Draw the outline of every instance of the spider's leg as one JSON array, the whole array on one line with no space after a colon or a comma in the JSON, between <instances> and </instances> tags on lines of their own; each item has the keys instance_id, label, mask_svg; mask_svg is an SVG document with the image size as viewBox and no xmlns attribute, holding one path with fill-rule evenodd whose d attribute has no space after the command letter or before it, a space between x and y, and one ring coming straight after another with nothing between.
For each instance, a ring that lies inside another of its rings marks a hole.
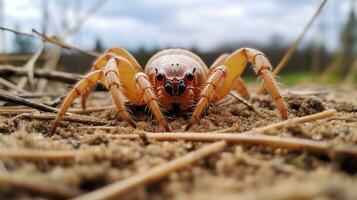
<instances>
[{"instance_id":1,"label":"spider's leg","mask_svg":"<svg viewBox=\"0 0 357 200\"><path fill-rule=\"evenodd\" d=\"M139 72L142 69L140 65L134 57L126 50L122 48L111 48L107 50L106 50L104 54L97 59L93 64L91 68L91 71L99 70L103 70L105 67L108 61L112 58L118 56L122 57L129 61L133 67L137 69ZM93 89L94 88L89 88L83 92L82 95L81 102L83 110L84 109L86 108L86 103L89 96ZM105 83L104 79L99 81L101 84L105 85Z\"/></svg>"},{"instance_id":2,"label":"spider's leg","mask_svg":"<svg viewBox=\"0 0 357 200\"><path fill-rule=\"evenodd\" d=\"M114 59L117 67L117 71L119 75L120 85L120 89L121 87L123 93L128 100L134 104L138 105L142 105L143 103L147 104L150 108L155 117L158 122L166 131L171 131L162 113L158 103L156 94L146 74L142 72L142 69L135 67L126 59L122 57L115 57Z\"/></svg>"},{"instance_id":3,"label":"spider's leg","mask_svg":"<svg viewBox=\"0 0 357 200\"><path fill-rule=\"evenodd\" d=\"M134 122L126 108L125 103L126 101L125 96L122 91L120 80L119 76L117 63L115 59L120 59L116 57L108 61L106 65L104 70L106 85L111 94L118 111L119 115L129 124L135 128L136 128L136 126ZM127 61L127 63L121 62L122 65L130 65Z\"/></svg>"},{"instance_id":4,"label":"spider's leg","mask_svg":"<svg viewBox=\"0 0 357 200\"><path fill-rule=\"evenodd\" d=\"M146 104L148 104L151 109L152 112L157 120L160 124L165 130L165 131L170 132L170 129L168 125L166 120L161 112L159 105L156 98L156 95L152 86L146 74L142 72L140 72L136 74L135 78L136 84L139 90L144 92L143 93L143 100L144 100Z\"/></svg>"},{"instance_id":5,"label":"spider's leg","mask_svg":"<svg viewBox=\"0 0 357 200\"><path fill-rule=\"evenodd\" d=\"M216 95L222 98L228 94L232 88L237 78L239 78L248 62L253 63L255 73L262 78L265 87L271 96L278 108L282 119L288 119L288 113L286 105L284 101L281 97L280 93L273 77L271 73L272 68L270 63L263 53L254 49L247 48L243 48L238 50L233 53L225 60L224 64L215 68L211 74L209 78L206 86L202 93L201 97L193 114L187 125L186 130L188 130L200 117L202 112L209 102L214 102L218 98L214 98Z\"/></svg>"},{"instance_id":6,"label":"spider's leg","mask_svg":"<svg viewBox=\"0 0 357 200\"><path fill-rule=\"evenodd\" d=\"M249 100L250 99L250 95L244 82L240 76L239 78L235 79L237 80L233 83L233 87L232 89L237 91L245 100ZM224 63L227 59L229 56L229 54L225 53L218 57L215 61L211 66L210 68L210 72L211 74L214 70L216 68L224 64Z\"/></svg>"},{"instance_id":7,"label":"spider's leg","mask_svg":"<svg viewBox=\"0 0 357 200\"><path fill-rule=\"evenodd\" d=\"M70 106L75 99L76 98L81 95L82 92L93 85L100 79L103 74L103 70L98 70L91 72L82 78L74 87L69 93L64 100L54 121L53 130L52 128L52 132L53 134L59 124L63 116L67 111Z\"/></svg>"}]
</instances>

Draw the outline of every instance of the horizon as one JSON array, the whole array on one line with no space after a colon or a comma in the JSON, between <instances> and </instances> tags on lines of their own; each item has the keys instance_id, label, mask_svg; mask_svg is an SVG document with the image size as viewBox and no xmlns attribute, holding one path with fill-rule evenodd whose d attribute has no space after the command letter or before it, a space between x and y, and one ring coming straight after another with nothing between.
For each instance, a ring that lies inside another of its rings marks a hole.
<instances>
[{"instance_id":1,"label":"horizon","mask_svg":"<svg viewBox=\"0 0 357 200\"><path fill-rule=\"evenodd\" d=\"M209 1L205 3L201 1L190 2L185 0L181 1L156 1L155 5L147 1L126 1L122 3L116 1L108 0L82 24L78 32L68 37L67 42L84 49L94 49L96 39L100 39L105 48L116 47L121 47L131 50L137 50L141 48L152 49L161 49L167 47L196 48L204 52L210 51L223 46L232 44L249 43L261 45L268 45L273 41L286 45L290 44L295 40L317 8L320 0L308 1L285 1L281 0L275 1L270 0L262 2L257 1L247 2L249 1L238 2L226 0L222 1ZM338 47L340 31L346 22L349 9L350 0L335 1L328 1L321 14L306 35L301 45L302 46L315 42L323 43L328 50L333 50ZM42 8L42 1L23 0L10 2L5 0L3 4L4 13L3 26L13 28L20 27L21 31L30 32L32 28L41 30L43 25ZM95 0L90 0L85 3L80 1L70 4L68 0L49 2L49 22L47 26L47 35L61 34L61 20L66 19L69 24L75 24L78 19L74 14L86 15L86 11L96 4ZM11 44L15 36L11 33L4 33L6 39L5 46L1 50L5 48L7 53L15 51ZM62 9L69 11L64 13L67 17L63 18L57 15ZM78 12L74 10L81 8Z\"/></svg>"}]
</instances>

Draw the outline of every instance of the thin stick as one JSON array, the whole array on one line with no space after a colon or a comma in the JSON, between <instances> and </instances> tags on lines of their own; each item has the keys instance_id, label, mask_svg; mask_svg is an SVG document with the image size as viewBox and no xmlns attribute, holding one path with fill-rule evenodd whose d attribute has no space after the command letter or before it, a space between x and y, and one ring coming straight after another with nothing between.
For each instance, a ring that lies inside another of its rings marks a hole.
<instances>
[{"instance_id":1,"label":"thin stick","mask_svg":"<svg viewBox=\"0 0 357 200\"><path fill-rule=\"evenodd\" d=\"M33 87L34 81L34 65L36 61L37 61L39 57L42 53L45 46L43 43L38 50L36 52L30 59L30 60L26 62L26 63L22 68L26 70L27 72L27 77L21 77L23 78L19 81L18 88L20 88L22 89L25 85L27 81L29 82L31 87Z\"/></svg>"},{"instance_id":2,"label":"thin stick","mask_svg":"<svg viewBox=\"0 0 357 200\"><path fill-rule=\"evenodd\" d=\"M29 92L21 88L19 88L14 84L12 82L5 80L7 79L0 78L0 84L1 84L6 87L21 93L27 93Z\"/></svg>"},{"instance_id":3,"label":"thin stick","mask_svg":"<svg viewBox=\"0 0 357 200\"><path fill-rule=\"evenodd\" d=\"M282 137L278 136L260 135L253 135L251 131L240 133L208 133L186 132L180 132L154 133L144 132L136 134L129 134L113 135L114 138L129 139L138 139L142 138L143 133L148 140L165 141L174 141L181 140L197 142L212 142L216 141L223 140L229 143L234 143L252 145L262 145L269 146L275 148L283 148L295 151L304 151L315 154L319 155L330 156L334 154L349 155L357 157L357 148L351 148L340 146L335 147L327 142L315 141L307 139L294 138Z\"/></svg>"},{"instance_id":4,"label":"thin stick","mask_svg":"<svg viewBox=\"0 0 357 200\"><path fill-rule=\"evenodd\" d=\"M17 114L26 113L38 111L36 109L28 108L11 108L7 109L9 108L2 109L1 107L0 111L0 115L10 115Z\"/></svg>"},{"instance_id":5,"label":"thin stick","mask_svg":"<svg viewBox=\"0 0 357 200\"><path fill-rule=\"evenodd\" d=\"M247 108L248 106L248 109L252 111L256 111L253 105L252 105L245 100L239 96L234 92L230 92L230 95L240 102L241 103L243 103Z\"/></svg>"},{"instance_id":6,"label":"thin stick","mask_svg":"<svg viewBox=\"0 0 357 200\"><path fill-rule=\"evenodd\" d=\"M41 69L34 71L34 77L39 78L45 78L49 80L56 81L65 82L63 83L73 84L78 82L82 77L82 75L76 74L57 71L52 70L48 71L46 70ZM21 68L12 66L10 65L0 65L0 75L3 76L17 75L18 76L27 76L27 71ZM98 91L106 91L106 87L102 85L98 84L97 83L95 90ZM25 93L29 93L27 92L25 91Z\"/></svg>"},{"instance_id":7,"label":"thin stick","mask_svg":"<svg viewBox=\"0 0 357 200\"><path fill-rule=\"evenodd\" d=\"M18 114L23 113L29 113L37 111L37 109L28 108L24 108L19 106L17 107L9 108L5 107L5 108L0 107L0 115ZM115 108L115 106L106 106L104 107L93 107L87 108L84 110L80 108L75 108L69 109L69 113L81 114L85 114L94 112L98 112L109 109Z\"/></svg>"},{"instance_id":8,"label":"thin stick","mask_svg":"<svg viewBox=\"0 0 357 200\"><path fill-rule=\"evenodd\" d=\"M31 55L0 55L0 63L4 63L18 61L16 62L21 61L27 61L33 56ZM45 59L46 57L46 55L41 55L39 59Z\"/></svg>"},{"instance_id":9,"label":"thin stick","mask_svg":"<svg viewBox=\"0 0 357 200\"><path fill-rule=\"evenodd\" d=\"M44 150L24 149L6 149L2 148L1 150L0 148L0 158L22 159L31 160L75 160L80 154L80 152L76 151L58 151Z\"/></svg>"},{"instance_id":10,"label":"thin stick","mask_svg":"<svg viewBox=\"0 0 357 200\"><path fill-rule=\"evenodd\" d=\"M253 131L258 132L263 132L276 128L280 128L290 123L295 123L297 124L309 122L327 118L332 116L336 114L336 110L335 109L331 109L318 113L301 117L299 117L283 121L270 125L264 127L253 129Z\"/></svg>"},{"instance_id":11,"label":"thin stick","mask_svg":"<svg viewBox=\"0 0 357 200\"><path fill-rule=\"evenodd\" d=\"M25 93L21 94L17 94L17 96L24 98L37 98L48 97L53 98L60 97L60 96L65 94L57 93Z\"/></svg>"},{"instance_id":12,"label":"thin stick","mask_svg":"<svg viewBox=\"0 0 357 200\"><path fill-rule=\"evenodd\" d=\"M282 59L277 66L273 71L273 74L276 75L280 72L290 59L293 54L296 50L299 44L317 17L326 3L328 1L326 0L322 0L318 8L303 30L298 37L294 42L289 48L287 52L284 55ZM264 93L264 89L263 84L261 84L258 91L258 94L262 94Z\"/></svg>"},{"instance_id":13,"label":"thin stick","mask_svg":"<svg viewBox=\"0 0 357 200\"><path fill-rule=\"evenodd\" d=\"M40 39L46 42L54 44L66 49L79 52L83 54L88 55L95 57L97 57L101 54L94 52L89 52L73 46L66 43L65 42L54 39L42 34L37 31L33 29L33 31L38 35L35 35L28 33L18 31L0 26L0 30L8 31L13 33L22 35L38 39Z\"/></svg>"},{"instance_id":14,"label":"thin stick","mask_svg":"<svg viewBox=\"0 0 357 200\"><path fill-rule=\"evenodd\" d=\"M212 154L220 152L226 147L226 142L222 141L219 141L212 144L207 145L199 149L189 153L181 157L175 159L166 163L159 165L148 170L137 174L123 180L120 180L109 185L94 191L75 198L75 200L96 199L108 199L119 198L119 196L124 194L133 189L138 187L147 185L153 182L161 179L167 176L174 171L180 170Z\"/></svg>"},{"instance_id":15,"label":"thin stick","mask_svg":"<svg viewBox=\"0 0 357 200\"><path fill-rule=\"evenodd\" d=\"M72 34L76 33L86 20L87 20L101 8L107 1L108 0L97 0L88 11L87 11L85 16L80 17L76 24L72 29L68 31L69 33L67 34Z\"/></svg>"},{"instance_id":16,"label":"thin stick","mask_svg":"<svg viewBox=\"0 0 357 200\"><path fill-rule=\"evenodd\" d=\"M34 77L39 78L47 78L45 79L60 81L66 83L73 84L77 82L81 79L82 76L78 74L68 73L56 71L49 71L40 69L34 71ZM0 75L3 76L8 76L12 75L21 76L27 76L27 70L26 70L22 68L16 67L9 65L0 65Z\"/></svg>"},{"instance_id":17,"label":"thin stick","mask_svg":"<svg viewBox=\"0 0 357 200\"><path fill-rule=\"evenodd\" d=\"M78 196L81 192L73 188L64 187L57 184L51 183L46 183L33 178L27 177L28 178L20 177L16 176L5 173L0 173L0 184L9 186L13 188L16 188L23 189L39 195L48 197L53 198L67 199L76 196ZM14 190L17 191L16 189Z\"/></svg>"},{"instance_id":18,"label":"thin stick","mask_svg":"<svg viewBox=\"0 0 357 200\"><path fill-rule=\"evenodd\" d=\"M113 130L115 127L116 126L83 126L80 128L87 129L98 129L102 130L109 131Z\"/></svg>"},{"instance_id":19,"label":"thin stick","mask_svg":"<svg viewBox=\"0 0 357 200\"><path fill-rule=\"evenodd\" d=\"M99 125L103 125L107 124L107 122L97 119L90 118L85 116L75 115L71 115L69 116L64 116L62 120L62 121L66 121L79 123L86 124ZM22 114L17 116L13 118L13 120L20 119L29 119L48 120L54 120L56 116L57 115L51 114L36 114L28 113L24 113Z\"/></svg>"},{"instance_id":20,"label":"thin stick","mask_svg":"<svg viewBox=\"0 0 357 200\"><path fill-rule=\"evenodd\" d=\"M0 91L0 100L12 103L19 105L23 105L26 106L40 110L47 112L56 112L59 110L57 109L52 107L39 103L34 102L27 99L23 98L10 94L9 93Z\"/></svg>"},{"instance_id":21,"label":"thin stick","mask_svg":"<svg viewBox=\"0 0 357 200\"><path fill-rule=\"evenodd\" d=\"M33 34L34 33L42 39L47 42L55 44L63 48L68 49L70 50L79 52L83 54L89 55L95 57L101 56L100 55L100 54L96 52L92 52L83 50L79 48L68 44L63 41L62 41L57 38L51 37L45 36L47 35L42 34L36 30L34 29L32 29Z\"/></svg>"},{"instance_id":22,"label":"thin stick","mask_svg":"<svg viewBox=\"0 0 357 200\"><path fill-rule=\"evenodd\" d=\"M18 31L13 29L8 28L0 26L0 30L4 31L8 31L13 33L26 36L34 38L36 38L36 36L32 34Z\"/></svg>"},{"instance_id":23,"label":"thin stick","mask_svg":"<svg viewBox=\"0 0 357 200\"><path fill-rule=\"evenodd\" d=\"M336 110L332 109L318 113L301 117L297 117L292 119L290 119L276 123L263 127L254 129L254 132L266 132L264 131L270 130L274 128L280 128L288 124L293 123L303 123L311 121L313 121L330 117L336 114ZM218 133L224 133L228 132L237 131L237 128L233 127L235 128L229 128L221 130L215 131L213 132Z\"/></svg>"}]
</instances>

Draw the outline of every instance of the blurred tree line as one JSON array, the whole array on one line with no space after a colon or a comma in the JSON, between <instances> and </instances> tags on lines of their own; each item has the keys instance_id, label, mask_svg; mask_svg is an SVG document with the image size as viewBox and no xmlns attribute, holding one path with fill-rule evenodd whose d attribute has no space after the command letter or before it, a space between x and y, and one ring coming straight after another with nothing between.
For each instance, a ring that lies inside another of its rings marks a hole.
<instances>
[{"instance_id":1,"label":"blurred tree line","mask_svg":"<svg viewBox=\"0 0 357 200\"><path fill-rule=\"evenodd\" d=\"M283 71L285 73L300 71L311 72L318 74L322 74L326 77L333 76L338 76L343 77L348 75L353 67L353 63L357 63L356 59L357 55L357 26L354 0L351 0L351 4L348 19L343 29L340 34L340 38L339 47L333 52L327 51L322 42L317 45L313 41L302 47L297 50ZM189 49L199 55L209 67L222 53L229 53L239 48L246 47L250 47L258 49L265 53L271 62L273 66L277 65L290 45L282 42L281 36L276 35L271 38L270 44L263 45L252 42L243 42L231 44L223 44L212 51L206 52L200 51L197 47ZM94 58L65 50L61 56L58 65L61 70L79 73L84 73L89 69ZM34 52L35 46L32 38L20 35L16 35L13 42L15 48L16 54L29 54ZM159 51L158 49L139 48L135 50L131 50L131 52L143 67L153 54ZM94 41L93 51L100 52L104 52L106 47L103 43L99 36ZM253 70L244 70L248 75L252 75Z\"/></svg>"}]
</instances>

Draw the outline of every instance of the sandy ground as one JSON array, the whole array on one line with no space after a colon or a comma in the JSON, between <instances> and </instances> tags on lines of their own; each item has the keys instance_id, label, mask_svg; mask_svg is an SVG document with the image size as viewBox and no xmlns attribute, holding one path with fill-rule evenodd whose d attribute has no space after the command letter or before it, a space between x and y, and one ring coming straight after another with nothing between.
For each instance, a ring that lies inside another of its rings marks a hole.
<instances>
[{"instance_id":1,"label":"sandy ground","mask_svg":"<svg viewBox=\"0 0 357 200\"><path fill-rule=\"evenodd\" d=\"M235 199L239 198L244 199L357 199L357 158L323 157L301 152L293 152L283 149L275 149L258 145L230 145L224 152L210 156L183 170L171 174L166 178L148 186L135 189L120 199ZM136 131L118 118L115 109L92 113L91 116L107 121L109 125L115 125L116 129L109 131L94 129L85 129L83 124L64 122L53 137L45 137L51 127L51 121L13 119L14 115L0 115L0 148L25 148L49 150L82 150L87 152L86 156L76 161L36 161L16 160L1 158L0 163L0 172L25 180L36 180L48 184L74 189L84 193L125 178L186 154L206 144L180 141L168 142L116 139L113 135L132 133ZM353 147L357 147L357 87L337 87L306 86L285 89L284 96L290 108L290 117L303 116L332 108L338 111L336 115L327 119L299 125L295 124L286 125L283 129L270 131L271 134L329 142ZM221 105L210 108L205 117L191 129L198 132L218 130L236 126L239 133L280 121L278 112L268 96L254 96L251 101L257 111L251 111L244 105L231 98L225 99ZM50 199L55 198L32 193L20 188L12 187L0 181L0 199ZM133 109L133 117L140 130L156 132L163 131L152 118L142 109ZM107 105L112 103L105 92L99 92L92 95L89 106ZM171 115L168 120L173 131L182 131L188 117ZM74 106L79 106L78 101Z\"/></svg>"}]
</instances>

